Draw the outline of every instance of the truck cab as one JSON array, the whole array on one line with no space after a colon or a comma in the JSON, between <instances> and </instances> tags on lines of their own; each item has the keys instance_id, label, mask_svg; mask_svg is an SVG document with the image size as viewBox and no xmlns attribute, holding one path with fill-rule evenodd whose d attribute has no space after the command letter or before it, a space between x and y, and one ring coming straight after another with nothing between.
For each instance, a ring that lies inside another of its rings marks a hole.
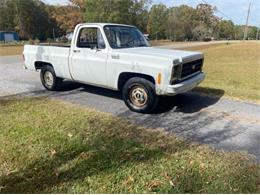
<instances>
[{"instance_id":1,"label":"truck cab","mask_svg":"<svg viewBox=\"0 0 260 195\"><path fill-rule=\"evenodd\" d=\"M65 79L120 91L127 106L134 111L144 113L148 113L156 108L160 96L170 95L171 96L189 91L195 87L204 80L205 76L202 69L204 58L203 53L154 48L150 46L143 34L139 31L137 27L127 25L96 23L94 24L80 24L75 27L70 47L55 46L25 45L24 50L25 66L27 69L40 71L41 79L43 86L48 90L58 90L61 82Z\"/></svg>"}]
</instances>

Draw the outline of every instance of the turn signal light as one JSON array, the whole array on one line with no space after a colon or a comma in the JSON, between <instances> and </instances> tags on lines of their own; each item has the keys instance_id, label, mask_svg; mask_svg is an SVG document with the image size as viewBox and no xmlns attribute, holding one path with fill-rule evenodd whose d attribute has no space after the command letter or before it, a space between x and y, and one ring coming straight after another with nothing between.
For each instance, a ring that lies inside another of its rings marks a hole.
<instances>
[{"instance_id":1,"label":"turn signal light","mask_svg":"<svg viewBox=\"0 0 260 195\"><path fill-rule=\"evenodd\" d=\"M161 82L162 77L160 72L157 76L157 84L159 84L160 86Z\"/></svg>"}]
</instances>

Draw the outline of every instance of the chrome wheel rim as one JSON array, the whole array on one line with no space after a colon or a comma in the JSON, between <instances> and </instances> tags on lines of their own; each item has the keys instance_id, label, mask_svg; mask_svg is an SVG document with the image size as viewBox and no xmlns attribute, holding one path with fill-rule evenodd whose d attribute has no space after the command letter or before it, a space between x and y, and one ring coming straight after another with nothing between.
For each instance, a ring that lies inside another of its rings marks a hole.
<instances>
[{"instance_id":1,"label":"chrome wheel rim","mask_svg":"<svg viewBox=\"0 0 260 195\"><path fill-rule=\"evenodd\" d=\"M52 87L54 82L54 78L52 73L48 71L47 70L44 74L44 81L47 87Z\"/></svg>"},{"instance_id":2,"label":"chrome wheel rim","mask_svg":"<svg viewBox=\"0 0 260 195\"><path fill-rule=\"evenodd\" d=\"M148 100L148 95L144 88L140 86L134 86L130 91L129 95L131 103L135 106L138 107L142 107L146 105Z\"/></svg>"}]
</instances>

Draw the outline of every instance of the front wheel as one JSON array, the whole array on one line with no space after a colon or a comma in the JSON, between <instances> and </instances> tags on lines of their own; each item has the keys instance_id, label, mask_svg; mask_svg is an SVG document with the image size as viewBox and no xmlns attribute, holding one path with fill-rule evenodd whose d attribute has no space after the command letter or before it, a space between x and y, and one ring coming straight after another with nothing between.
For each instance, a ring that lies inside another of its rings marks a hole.
<instances>
[{"instance_id":1,"label":"front wheel","mask_svg":"<svg viewBox=\"0 0 260 195\"><path fill-rule=\"evenodd\" d=\"M124 98L125 103L129 109L135 112L144 113L149 113L153 111L156 107L158 103L158 97L155 92L155 85L151 81L141 78L136 77L129 79L125 84L122 91L123 95L123 100Z\"/></svg>"},{"instance_id":2,"label":"front wheel","mask_svg":"<svg viewBox=\"0 0 260 195\"><path fill-rule=\"evenodd\" d=\"M54 69L50 66L46 66L41 69L40 77L41 75L41 81L43 85L46 89L51 91L55 91L59 90L60 86L61 82L62 84L62 79L57 77L56 76Z\"/></svg>"}]
</instances>

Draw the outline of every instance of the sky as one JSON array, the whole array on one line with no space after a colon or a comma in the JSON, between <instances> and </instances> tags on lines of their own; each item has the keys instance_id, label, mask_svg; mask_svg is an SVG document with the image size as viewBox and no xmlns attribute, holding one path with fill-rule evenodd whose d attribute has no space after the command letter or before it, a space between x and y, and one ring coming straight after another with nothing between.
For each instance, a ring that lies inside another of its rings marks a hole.
<instances>
[{"instance_id":1,"label":"sky","mask_svg":"<svg viewBox=\"0 0 260 195\"><path fill-rule=\"evenodd\" d=\"M204 0L205 1L210 4L216 6L220 12L216 12L216 15L221 17L224 19L232 19L232 21L236 24L244 24L246 23L247 11L249 6L249 2L252 1L251 14L250 13L249 23L250 25L259 26L260 26L260 0ZM176 6L178 6L184 4L194 7L196 7L198 4L203 3L203 0L154 0L153 1L154 4L163 3L169 7ZM52 4L66 4L68 0L43 0L44 2Z\"/></svg>"}]
</instances>

